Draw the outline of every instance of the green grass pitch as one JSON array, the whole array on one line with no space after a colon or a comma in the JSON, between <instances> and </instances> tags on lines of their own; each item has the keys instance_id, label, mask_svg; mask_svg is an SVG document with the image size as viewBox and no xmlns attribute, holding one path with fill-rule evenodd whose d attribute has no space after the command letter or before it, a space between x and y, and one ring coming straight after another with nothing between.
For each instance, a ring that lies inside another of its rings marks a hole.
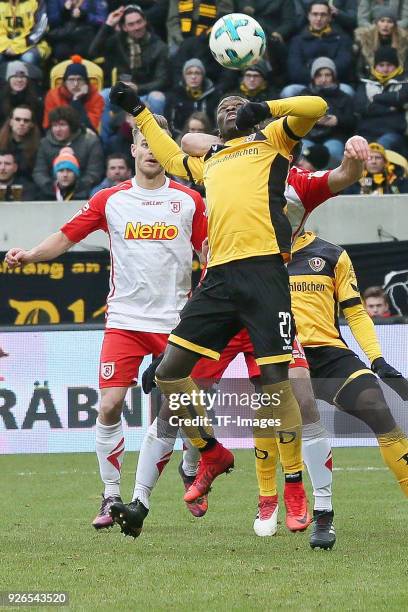
<instances>
[{"instance_id":1,"label":"green grass pitch","mask_svg":"<svg viewBox=\"0 0 408 612\"><path fill-rule=\"evenodd\" d=\"M335 449L334 493L338 542L332 551L312 551L308 544L309 533L292 534L285 529L282 503L278 535L272 538L257 538L252 531L257 495L252 452L237 451L236 468L231 475L218 478L211 493L209 510L205 518L193 519L182 503L182 487L176 468L181 453L176 453L164 472L152 498L152 506L142 536L135 540L123 537L117 528L97 533L90 525L99 505L100 485L95 455L91 454L2 456L0 460L1 475L0 590L67 591L70 597L70 609L91 611L164 610L264 610L402 610L408 608L407 503L393 478L384 467L377 449ZM127 502L133 488L135 453L127 453L124 464L122 494Z\"/></svg>"}]
</instances>

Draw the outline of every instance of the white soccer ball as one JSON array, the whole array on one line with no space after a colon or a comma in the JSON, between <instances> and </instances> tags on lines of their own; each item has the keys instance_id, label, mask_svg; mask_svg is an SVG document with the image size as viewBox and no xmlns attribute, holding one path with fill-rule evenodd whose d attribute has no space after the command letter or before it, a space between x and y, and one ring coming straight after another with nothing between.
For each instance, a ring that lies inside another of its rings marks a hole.
<instances>
[{"instance_id":1,"label":"white soccer ball","mask_svg":"<svg viewBox=\"0 0 408 612\"><path fill-rule=\"evenodd\" d=\"M255 63L263 56L266 48L266 37L262 28L255 19L247 15L239 13L232 13L221 18L216 22L212 28L210 36L209 44L211 52L214 57L223 67L235 70L242 70Z\"/></svg>"}]
</instances>

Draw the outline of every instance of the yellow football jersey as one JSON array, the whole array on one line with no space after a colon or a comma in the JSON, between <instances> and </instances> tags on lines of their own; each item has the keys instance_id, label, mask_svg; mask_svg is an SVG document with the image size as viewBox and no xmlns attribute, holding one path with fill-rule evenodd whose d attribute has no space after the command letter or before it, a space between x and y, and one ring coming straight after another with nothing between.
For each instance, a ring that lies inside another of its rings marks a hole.
<instances>
[{"instance_id":1,"label":"yellow football jersey","mask_svg":"<svg viewBox=\"0 0 408 612\"><path fill-rule=\"evenodd\" d=\"M346 251L341 247L320 239L313 232L307 232L297 239L293 247L293 259L288 265L293 312L300 341L304 347L329 346L348 348L341 335L338 320L339 307L343 310L352 331L362 349L372 361L381 355L381 351L372 321L363 306L352 263Z\"/></svg>"},{"instance_id":2,"label":"yellow football jersey","mask_svg":"<svg viewBox=\"0 0 408 612\"><path fill-rule=\"evenodd\" d=\"M205 183L208 220L209 256L208 267L246 258L276 254L281 253L286 261L290 259L291 247L291 228L286 215L285 184L288 172L290 152L304 131L309 131L319 116L324 115L327 105L321 98L313 96L268 102L272 116L282 117L272 122L264 129L250 135L231 140L222 145L213 146L204 158L198 158L184 155L177 145L161 130L148 110L143 111L135 118L136 124L144 135L153 153L167 171L178 176Z\"/></svg>"}]
</instances>

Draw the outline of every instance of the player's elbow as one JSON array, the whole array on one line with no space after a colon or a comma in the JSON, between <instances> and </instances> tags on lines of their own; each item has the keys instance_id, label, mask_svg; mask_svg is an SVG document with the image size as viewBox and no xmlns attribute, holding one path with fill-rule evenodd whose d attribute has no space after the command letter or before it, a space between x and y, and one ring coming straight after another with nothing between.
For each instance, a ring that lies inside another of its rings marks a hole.
<instances>
[{"instance_id":1,"label":"player's elbow","mask_svg":"<svg viewBox=\"0 0 408 612\"><path fill-rule=\"evenodd\" d=\"M328 109L328 105L326 101L322 98L320 96L316 96L316 114L317 118L319 118L325 115Z\"/></svg>"}]
</instances>

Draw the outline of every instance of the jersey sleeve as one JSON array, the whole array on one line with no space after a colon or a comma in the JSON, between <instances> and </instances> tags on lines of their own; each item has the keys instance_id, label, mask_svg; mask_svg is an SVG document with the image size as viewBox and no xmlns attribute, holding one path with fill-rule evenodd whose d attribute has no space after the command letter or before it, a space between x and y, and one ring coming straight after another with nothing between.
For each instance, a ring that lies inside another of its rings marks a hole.
<instances>
[{"instance_id":1,"label":"jersey sleeve","mask_svg":"<svg viewBox=\"0 0 408 612\"><path fill-rule=\"evenodd\" d=\"M306 211L307 212L311 212L321 204L330 198L336 196L331 191L328 184L328 182L331 170L311 172L298 171L295 169L289 173L289 183L295 190Z\"/></svg>"},{"instance_id":2,"label":"jersey sleeve","mask_svg":"<svg viewBox=\"0 0 408 612\"><path fill-rule=\"evenodd\" d=\"M354 269L350 258L345 250L343 250L337 262L335 269L335 293L337 301L342 309L361 303L361 298Z\"/></svg>"},{"instance_id":3,"label":"jersey sleeve","mask_svg":"<svg viewBox=\"0 0 408 612\"><path fill-rule=\"evenodd\" d=\"M267 139L276 149L280 153L287 157L290 154L292 149L299 141L287 128L287 123L286 118L281 118L268 124L268 125L260 131L267 137Z\"/></svg>"},{"instance_id":4,"label":"jersey sleeve","mask_svg":"<svg viewBox=\"0 0 408 612\"><path fill-rule=\"evenodd\" d=\"M202 244L207 236L207 220L206 209L204 201L200 194L197 193L197 197L194 197L195 205L195 211L193 216L192 225L191 243L196 251L201 252L202 248Z\"/></svg>"},{"instance_id":5,"label":"jersey sleeve","mask_svg":"<svg viewBox=\"0 0 408 612\"><path fill-rule=\"evenodd\" d=\"M108 230L106 216L105 217L106 195L103 191L98 192L66 223L60 229L71 242L79 242L92 232L100 229L106 231Z\"/></svg>"},{"instance_id":6,"label":"jersey sleeve","mask_svg":"<svg viewBox=\"0 0 408 612\"><path fill-rule=\"evenodd\" d=\"M371 363L378 357L382 355L381 348L375 330L374 324L365 309L362 303L355 273L350 259L346 251L343 251L338 260L335 270L335 289L337 300L344 313L353 335L363 351L367 356Z\"/></svg>"},{"instance_id":7,"label":"jersey sleeve","mask_svg":"<svg viewBox=\"0 0 408 612\"><path fill-rule=\"evenodd\" d=\"M159 126L152 113L146 107L135 119L135 123L142 133L146 140L154 156L168 173L178 176L185 179L201 182L203 177L203 173L204 163L202 158L191 157L184 154L182 150L166 132Z\"/></svg>"}]
</instances>

